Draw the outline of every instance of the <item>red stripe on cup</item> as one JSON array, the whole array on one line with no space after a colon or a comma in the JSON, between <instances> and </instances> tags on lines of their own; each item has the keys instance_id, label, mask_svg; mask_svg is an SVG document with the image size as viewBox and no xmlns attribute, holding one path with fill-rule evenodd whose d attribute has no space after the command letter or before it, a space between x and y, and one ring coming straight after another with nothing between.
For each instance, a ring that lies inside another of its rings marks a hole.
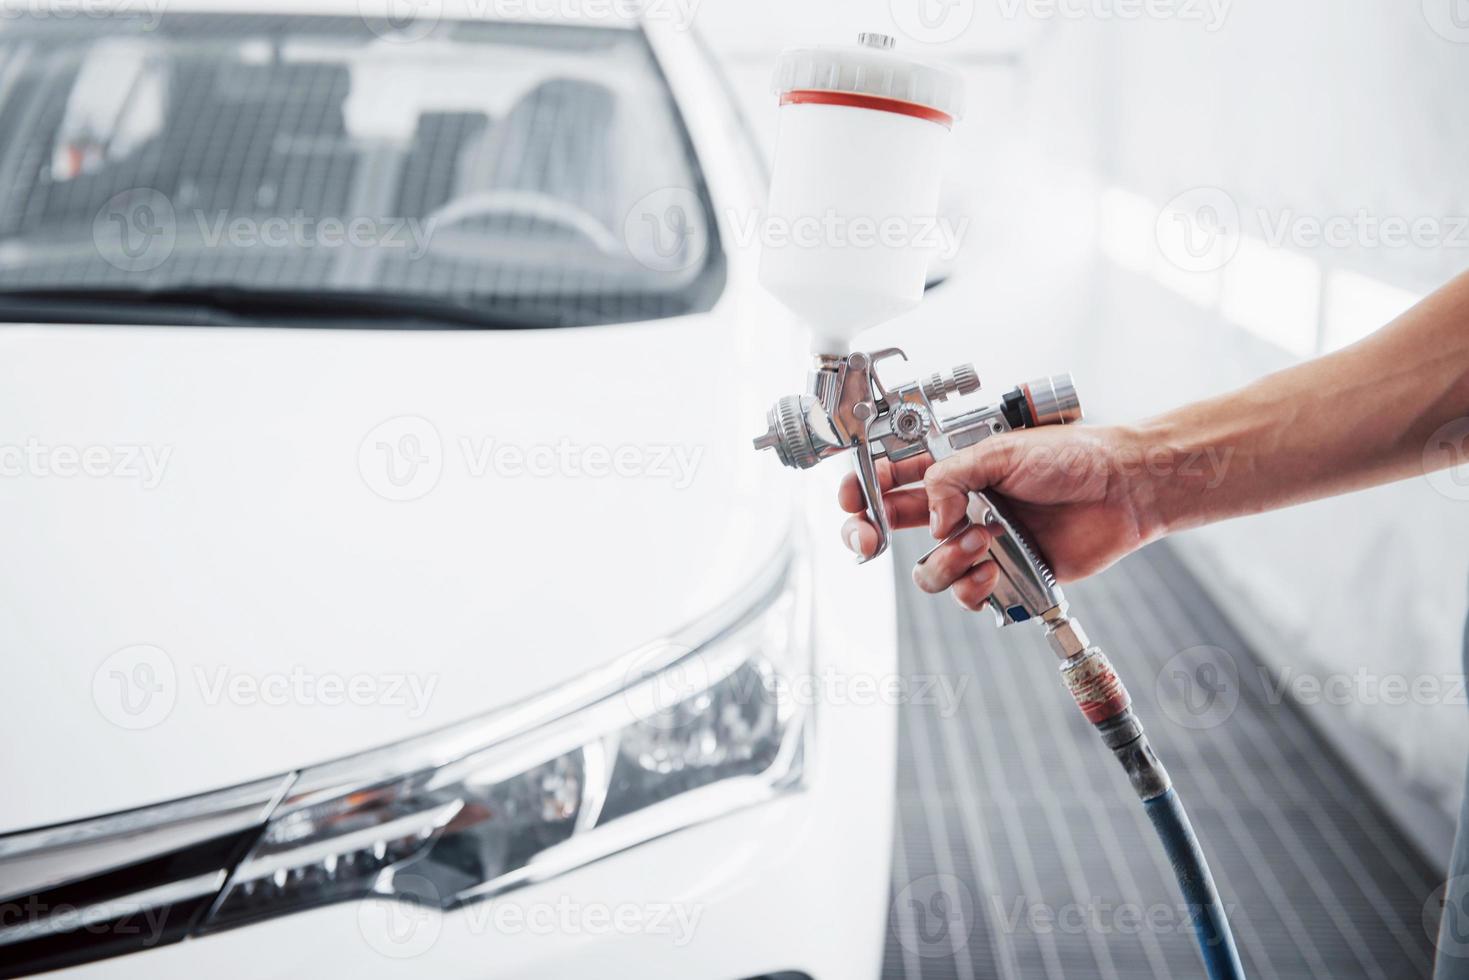
<instances>
[{"instance_id":1,"label":"red stripe on cup","mask_svg":"<svg viewBox=\"0 0 1469 980\"><path fill-rule=\"evenodd\" d=\"M785 92L781 94L781 105L836 105L880 111L909 116L937 123L951 129L954 119L948 114L924 105L891 98L846 92L799 89Z\"/></svg>"}]
</instances>

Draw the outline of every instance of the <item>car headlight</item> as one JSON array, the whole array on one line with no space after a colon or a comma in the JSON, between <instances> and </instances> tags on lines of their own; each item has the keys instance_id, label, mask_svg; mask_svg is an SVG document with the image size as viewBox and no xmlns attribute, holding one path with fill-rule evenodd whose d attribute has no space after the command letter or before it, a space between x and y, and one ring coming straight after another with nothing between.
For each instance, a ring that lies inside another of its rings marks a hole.
<instances>
[{"instance_id":1,"label":"car headlight","mask_svg":"<svg viewBox=\"0 0 1469 980\"><path fill-rule=\"evenodd\" d=\"M333 902L380 895L447 908L554 875L683 827L762 801L800 785L811 712L790 696L792 675L810 670L809 611L804 567L792 562L779 568L722 618L686 636L648 648L596 676L493 717L380 751L300 772L247 857L236 868L202 928L219 929Z\"/></svg>"}]
</instances>

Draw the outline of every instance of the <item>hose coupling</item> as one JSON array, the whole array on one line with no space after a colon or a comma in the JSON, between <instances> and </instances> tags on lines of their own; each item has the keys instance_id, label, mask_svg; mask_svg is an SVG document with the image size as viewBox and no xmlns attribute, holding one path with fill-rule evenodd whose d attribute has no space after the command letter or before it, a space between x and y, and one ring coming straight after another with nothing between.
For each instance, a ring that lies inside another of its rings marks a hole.
<instances>
[{"instance_id":1,"label":"hose coupling","mask_svg":"<svg viewBox=\"0 0 1469 980\"><path fill-rule=\"evenodd\" d=\"M1043 613L1042 618L1045 624L1047 642L1061 660L1066 661L1083 653L1090 647L1090 641L1080 623L1067 615L1067 603L1062 603Z\"/></svg>"},{"instance_id":2,"label":"hose coupling","mask_svg":"<svg viewBox=\"0 0 1469 980\"><path fill-rule=\"evenodd\" d=\"M1171 788L1171 779L1151 747L1143 727L1132 709L1130 696L1105 654L1098 647L1089 647L1063 661L1060 669L1068 690L1084 715L1096 728L1104 743L1113 753L1126 772L1130 783L1140 799L1146 801L1162 796ZM1071 633L1062 628L1060 642L1073 642ZM1069 629L1078 629L1073 621L1067 621Z\"/></svg>"},{"instance_id":3,"label":"hose coupling","mask_svg":"<svg viewBox=\"0 0 1469 980\"><path fill-rule=\"evenodd\" d=\"M1090 647L1064 661L1060 668L1065 685L1085 717L1096 726L1130 709L1131 697L1105 654L1098 647Z\"/></svg>"}]
</instances>

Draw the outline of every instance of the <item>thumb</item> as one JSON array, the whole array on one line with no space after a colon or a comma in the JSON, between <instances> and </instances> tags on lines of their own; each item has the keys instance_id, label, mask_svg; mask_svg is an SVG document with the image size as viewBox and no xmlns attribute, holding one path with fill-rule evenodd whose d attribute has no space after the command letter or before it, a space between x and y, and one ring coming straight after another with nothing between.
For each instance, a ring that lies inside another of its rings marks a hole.
<instances>
[{"instance_id":1,"label":"thumb","mask_svg":"<svg viewBox=\"0 0 1469 980\"><path fill-rule=\"evenodd\" d=\"M929 505L932 535L937 539L946 538L959 524L968 506L968 495L971 490L983 490L1001 483L1015 468L1018 457L1019 441L1010 433L989 438L931 466L924 477Z\"/></svg>"}]
</instances>

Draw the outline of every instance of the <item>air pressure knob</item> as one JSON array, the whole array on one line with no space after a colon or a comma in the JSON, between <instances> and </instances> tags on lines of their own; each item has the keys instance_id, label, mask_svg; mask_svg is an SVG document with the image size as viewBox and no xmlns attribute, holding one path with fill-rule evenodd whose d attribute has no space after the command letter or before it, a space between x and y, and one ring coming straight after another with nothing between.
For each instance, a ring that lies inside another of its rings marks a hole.
<instances>
[{"instance_id":1,"label":"air pressure knob","mask_svg":"<svg viewBox=\"0 0 1469 980\"><path fill-rule=\"evenodd\" d=\"M1067 373L1032 380L1021 387L1034 425L1067 424L1082 421L1083 413L1079 397L1071 375Z\"/></svg>"}]
</instances>

